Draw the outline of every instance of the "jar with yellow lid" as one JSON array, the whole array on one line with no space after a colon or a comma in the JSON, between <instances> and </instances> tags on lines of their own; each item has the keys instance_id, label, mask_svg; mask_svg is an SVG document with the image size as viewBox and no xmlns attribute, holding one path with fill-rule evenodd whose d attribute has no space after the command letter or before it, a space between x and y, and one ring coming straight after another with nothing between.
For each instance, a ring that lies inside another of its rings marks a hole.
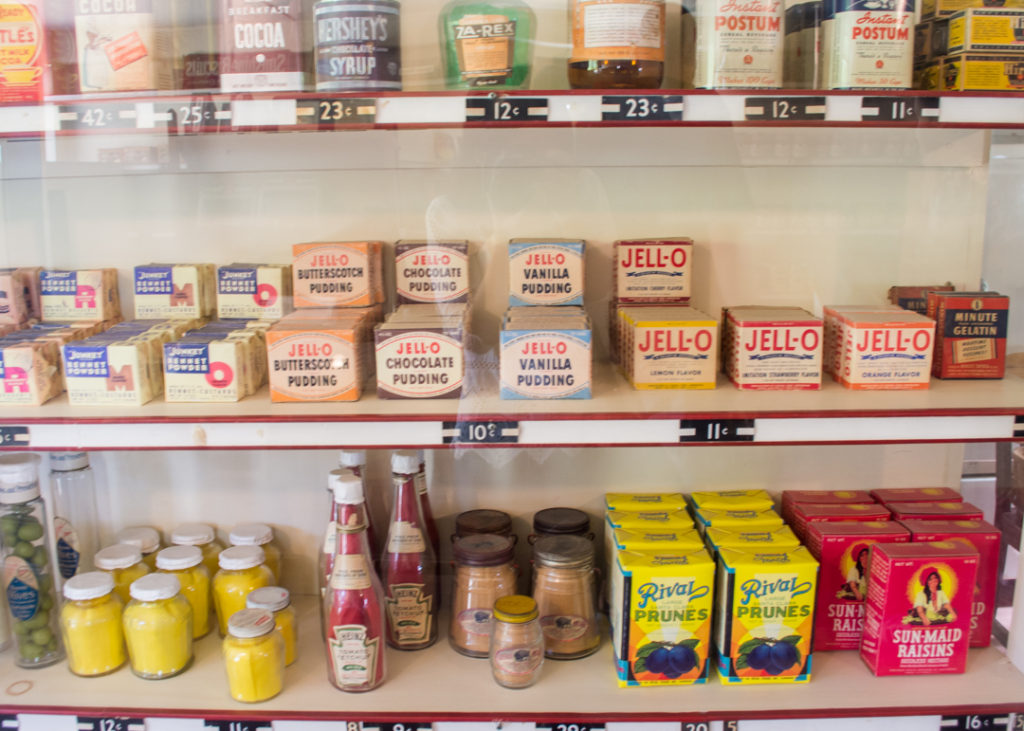
<instances>
[{"instance_id":1,"label":"jar with yellow lid","mask_svg":"<svg viewBox=\"0 0 1024 731\"><path fill-rule=\"evenodd\" d=\"M145 679L162 679L172 677L184 671L191 663L193 656L193 620L191 604L180 594L181 585L176 576L165 574L150 574L134 582L130 588L132 599L124 610L123 620L125 637L132 672Z\"/></svg>"},{"instance_id":2,"label":"jar with yellow lid","mask_svg":"<svg viewBox=\"0 0 1024 731\"><path fill-rule=\"evenodd\" d=\"M521 595L510 595L498 599L493 606L494 627L489 654L493 677L498 684L508 688L525 688L535 684L544 661L545 651L544 635L538 617L538 605L533 598Z\"/></svg>"},{"instance_id":3,"label":"jar with yellow lid","mask_svg":"<svg viewBox=\"0 0 1024 731\"><path fill-rule=\"evenodd\" d=\"M268 525L260 523L247 523L234 526L228 536L232 546L258 546L262 548L265 554L265 562L273 574L273 583L279 583L281 578L282 551L274 540L274 534L272 528Z\"/></svg>"},{"instance_id":4,"label":"jar with yellow lid","mask_svg":"<svg viewBox=\"0 0 1024 731\"><path fill-rule=\"evenodd\" d=\"M595 577L593 567L593 544L587 538L575 535L557 535L540 537L534 545L534 567L533 596L538 605L546 645L545 656L558 659L572 659L584 657L596 651L600 644L600 635L596 617Z\"/></svg>"},{"instance_id":5,"label":"jar with yellow lid","mask_svg":"<svg viewBox=\"0 0 1024 731\"><path fill-rule=\"evenodd\" d=\"M104 675L115 671L125 663L127 658L124 639L122 619L123 604L114 591L114 581L110 574L102 572L89 572L76 575L65 582L63 593L66 600L60 615L61 632L71 672L77 675L91 677Z\"/></svg>"},{"instance_id":6,"label":"jar with yellow lid","mask_svg":"<svg viewBox=\"0 0 1024 731\"><path fill-rule=\"evenodd\" d=\"M289 590L280 587L275 586L258 589L250 593L245 601L248 609L260 609L272 612L275 622L276 629L281 635L284 642L285 652L285 663L287 667L295 663L297 648L297 626L295 609L291 606Z\"/></svg>"},{"instance_id":7,"label":"jar with yellow lid","mask_svg":"<svg viewBox=\"0 0 1024 731\"><path fill-rule=\"evenodd\" d=\"M117 544L100 550L95 555L93 560L96 569L110 574L114 582L114 590L124 605L130 601L130 586L138 579L150 573L150 567L143 562L141 552L137 547L126 544Z\"/></svg>"},{"instance_id":8,"label":"jar with yellow lid","mask_svg":"<svg viewBox=\"0 0 1024 731\"><path fill-rule=\"evenodd\" d=\"M142 559L152 572L156 570L156 554L161 548L161 539L159 534L155 529L148 527L132 527L121 530L115 537L115 543L133 545L139 549L142 555Z\"/></svg>"},{"instance_id":9,"label":"jar with yellow lid","mask_svg":"<svg viewBox=\"0 0 1024 731\"><path fill-rule=\"evenodd\" d=\"M278 695L283 688L285 671L285 656L284 641L280 633L275 630L275 621L270 611L258 609L245 609L232 615L228 623L228 633L223 642L222 648L227 674L230 696L237 701L251 703L265 701Z\"/></svg>"},{"instance_id":10,"label":"jar with yellow lid","mask_svg":"<svg viewBox=\"0 0 1024 731\"><path fill-rule=\"evenodd\" d=\"M449 629L449 642L456 651L472 657L488 657L492 628L492 609L497 598L516 593L517 574L513 562L514 543L510 538L492 534L476 534L457 539L453 545L454 571Z\"/></svg>"},{"instance_id":11,"label":"jar with yellow lid","mask_svg":"<svg viewBox=\"0 0 1024 731\"><path fill-rule=\"evenodd\" d=\"M220 569L213 579L213 597L219 628L222 635L226 635L228 621L233 614L246 608L246 600L249 594L257 589L275 584L273 574L265 564L265 555L261 546L234 546L223 551L219 557Z\"/></svg>"},{"instance_id":12,"label":"jar with yellow lid","mask_svg":"<svg viewBox=\"0 0 1024 731\"><path fill-rule=\"evenodd\" d=\"M202 523L188 523L177 526L170 534L170 540L173 545L186 546L196 546L201 549L203 556L203 563L211 577L215 575L219 568L218 559L220 552L224 550L223 544L217 539L215 530L212 526Z\"/></svg>"},{"instance_id":13,"label":"jar with yellow lid","mask_svg":"<svg viewBox=\"0 0 1024 731\"><path fill-rule=\"evenodd\" d=\"M210 632L211 598L211 580L203 561L201 548L194 546L173 546L162 550L157 554L156 563L159 572L176 576L181 584L181 592L193 609L193 639L199 639Z\"/></svg>"}]
</instances>

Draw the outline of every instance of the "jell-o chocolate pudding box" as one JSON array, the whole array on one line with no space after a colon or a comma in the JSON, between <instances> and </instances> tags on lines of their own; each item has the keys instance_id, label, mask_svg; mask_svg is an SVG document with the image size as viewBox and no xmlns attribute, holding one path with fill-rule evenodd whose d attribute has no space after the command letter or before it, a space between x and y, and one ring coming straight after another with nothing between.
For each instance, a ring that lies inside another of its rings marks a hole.
<instances>
[{"instance_id":1,"label":"jell-o chocolate pudding box","mask_svg":"<svg viewBox=\"0 0 1024 731\"><path fill-rule=\"evenodd\" d=\"M460 303L468 302L470 294L469 247L468 241L402 241L395 243L395 285L398 304L428 304L453 302Z\"/></svg>"},{"instance_id":2,"label":"jell-o chocolate pudding box","mask_svg":"<svg viewBox=\"0 0 1024 731\"><path fill-rule=\"evenodd\" d=\"M914 542L957 541L972 545L980 555L976 584L973 597L970 642L970 647L988 647L991 642L991 634L999 576L999 561L1001 534L999 530L984 520L906 520L900 521L910 532Z\"/></svg>"},{"instance_id":3,"label":"jell-o chocolate pudding box","mask_svg":"<svg viewBox=\"0 0 1024 731\"><path fill-rule=\"evenodd\" d=\"M230 265L219 267L217 271L217 312L220 319L256 319L272 321L279 320L292 311L292 274L290 265L235 263Z\"/></svg>"},{"instance_id":4,"label":"jell-o chocolate pudding box","mask_svg":"<svg viewBox=\"0 0 1024 731\"><path fill-rule=\"evenodd\" d=\"M43 320L49 322L82 321L103 321L121 318L121 311L116 268L100 269L70 270L42 270L40 274L40 299Z\"/></svg>"},{"instance_id":5,"label":"jell-o chocolate pudding box","mask_svg":"<svg viewBox=\"0 0 1024 731\"><path fill-rule=\"evenodd\" d=\"M867 504L823 505L803 503L793 505L790 512L789 523L795 532L802 540L806 540L809 525L816 522L859 521L888 521L892 519L891 511L887 507L880 504Z\"/></svg>"},{"instance_id":6,"label":"jell-o chocolate pudding box","mask_svg":"<svg viewBox=\"0 0 1024 731\"><path fill-rule=\"evenodd\" d=\"M583 305L585 277L585 241L570 239L512 239L509 244L509 306L552 305Z\"/></svg>"},{"instance_id":7,"label":"jell-o chocolate pudding box","mask_svg":"<svg viewBox=\"0 0 1024 731\"><path fill-rule=\"evenodd\" d=\"M468 333L469 309L464 305L448 305L452 310L436 309L431 315L418 310L411 313L405 310L419 305L404 305L374 329L374 335L378 397L384 399L422 399L459 398L462 394L465 376L466 344Z\"/></svg>"},{"instance_id":8,"label":"jell-o chocolate pudding box","mask_svg":"<svg viewBox=\"0 0 1024 731\"><path fill-rule=\"evenodd\" d=\"M215 264L151 264L134 267L134 310L136 319L141 320L212 317L216 309L215 290Z\"/></svg>"},{"instance_id":9,"label":"jell-o chocolate pudding box","mask_svg":"<svg viewBox=\"0 0 1024 731\"><path fill-rule=\"evenodd\" d=\"M716 387L718 354L718 322L699 310L682 306L649 307L628 306L618 308L622 318L620 347L622 351L620 364L627 379L638 390L674 389L712 389Z\"/></svg>"},{"instance_id":10,"label":"jell-o chocolate pudding box","mask_svg":"<svg viewBox=\"0 0 1024 731\"><path fill-rule=\"evenodd\" d=\"M929 292L928 312L936 321L936 342L932 374L944 379L1002 379L1005 373L1009 307L1009 297L993 292Z\"/></svg>"},{"instance_id":11,"label":"jell-o chocolate pudding box","mask_svg":"<svg viewBox=\"0 0 1024 731\"><path fill-rule=\"evenodd\" d=\"M922 315L908 311L900 310L895 312L867 312L840 316L838 332L841 349L841 359L838 369L832 374L841 385L854 390L904 390L927 389L930 381L935 329L935 322Z\"/></svg>"},{"instance_id":12,"label":"jell-o chocolate pudding box","mask_svg":"<svg viewBox=\"0 0 1024 731\"><path fill-rule=\"evenodd\" d=\"M822 522L809 524L806 539L807 547L820 564L819 591L815 617L814 650L857 650L860 646L868 579L868 562L871 546L877 543L905 543L911 540L910 532L900 524L892 521L868 522Z\"/></svg>"},{"instance_id":13,"label":"jell-o chocolate pudding box","mask_svg":"<svg viewBox=\"0 0 1024 731\"><path fill-rule=\"evenodd\" d=\"M680 237L676 238L621 240L614 242L613 283L614 299L619 303L655 302L688 304L692 295L693 261L693 239Z\"/></svg>"},{"instance_id":14,"label":"jell-o chocolate pudding box","mask_svg":"<svg viewBox=\"0 0 1024 731\"><path fill-rule=\"evenodd\" d=\"M746 306L726 308L723 312L723 369L730 379L740 390L819 390L821 384L823 335L823 324L821 319L800 308Z\"/></svg>"},{"instance_id":15,"label":"jell-o chocolate pudding box","mask_svg":"<svg viewBox=\"0 0 1024 731\"><path fill-rule=\"evenodd\" d=\"M382 259L383 242L375 241L357 242L328 242L297 244L293 246L293 284L294 305L296 309L307 308L367 306L384 302Z\"/></svg>"},{"instance_id":16,"label":"jell-o chocolate pudding box","mask_svg":"<svg viewBox=\"0 0 1024 731\"><path fill-rule=\"evenodd\" d=\"M585 399L591 397L592 370L592 335L589 318L584 314L568 313L564 315L546 314L533 315L529 306L509 309L500 336L500 379L502 399Z\"/></svg>"},{"instance_id":17,"label":"jell-o chocolate pudding box","mask_svg":"<svg viewBox=\"0 0 1024 731\"><path fill-rule=\"evenodd\" d=\"M784 519L789 521L793 505L800 504L837 505L860 504L872 505L876 502L869 492L861 490L783 490L781 496L781 513Z\"/></svg>"},{"instance_id":18,"label":"jell-o chocolate pudding box","mask_svg":"<svg viewBox=\"0 0 1024 731\"><path fill-rule=\"evenodd\" d=\"M898 502L904 503L909 502L962 502L962 496L956 490L946 487L916 487L914 488L882 488L871 490L870 493L873 498L881 503Z\"/></svg>"},{"instance_id":19,"label":"jell-o chocolate pudding box","mask_svg":"<svg viewBox=\"0 0 1024 731\"><path fill-rule=\"evenodd\" d=\"M715 631L719 677L723 684L801 683L810 681L813 621L818 577L818 563L804 546L792 549L770 548L743 551L722 547L718 553Z\"/></svg>"},{"instance_id":20,"label":"jell-o chocolate pudding box","mask_svg":"<svg viewBox=\"0 0 1024 731\"><path fill-rule=\"evenodd\" d=\"M950 541L876 544L871 551L865 621L860 650L861 657L876 676L964 673L971 631L973 599L980 556L975 548L962 542Z\"/></svg>"},{"instance_id":21,"label":"jell-o chocolate pudding box","mask_svg":"<svg viewBox=\"0 0 1024 731\"><path fill-rule=\"evenodd\" d=\"M980 520L984 519L983 511L972 503L962 502L911 502L907 503L895 502L886 503L886 507L892 512L894 519L899 520L915 519L926 520Z\"/></svg>"}]
</instances>

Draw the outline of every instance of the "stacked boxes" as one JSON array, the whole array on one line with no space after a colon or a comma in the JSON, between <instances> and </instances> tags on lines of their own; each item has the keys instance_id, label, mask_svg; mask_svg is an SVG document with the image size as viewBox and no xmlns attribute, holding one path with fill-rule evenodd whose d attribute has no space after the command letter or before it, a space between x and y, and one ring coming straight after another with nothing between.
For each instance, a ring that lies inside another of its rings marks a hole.
<instances>
[{"instance_id":1,"label":"stacked boxes","mask_svg":"<svg viewBox=\"0 0 1024 731\"><path fill-rule=\"evenodd\" d=\"M38 267L0 269L0 325L12 325L16 327L23 327L31 320L41 318L40 285L40 274L42 269Z\"/></svg>"},{"instance_id":2,"label":"stacked boxes","mask_svg":"<svg viewBox=\"0 0 1024 731\"><path fill-rule=\"evenodd\" d=\"M870 505L876 502L869 492L856 490L852 491L794 490L783 490L781 500L781 513L784 520L791 523L792 510L795 505L810 503L822 505L839 505L862 504Z\"/></svg>"},{"instance_id":3,"label":"stacked boxes","mask_svg":"<svg viewBox=\"0 0 1024 731\"><path fill-rule=\"evenodd\" d=\"M888 521L892 519L892 514L887 506L878 504L840 504L836 505L807 503L798 503L791 508L789 523L794 531L802 540L806 541L809 528L812 524L819 522L869 522Z\"/></svg>"},{"instance_id":4,"label":"stacked boxes","mask_svg":"<svg viewBox=\"0 0 1024 731\"><path fill-rule=\"evenodd\" d=\"M500 382L502 399L586 399L591 397L592 369L592 335L590 319L582 307L513 307L506 312L501 333Z\"/></svg>"},{"instance_id":5,"label":"stacked boxes","mask_svg":"<svg viewBox=\"0 0 1024 731\"><path fill-rule=\"evenodd\" d=\"M982 510L967 502L958 501L954 502L891 502L884 504L892 513L895 520L981 520L984 516Z\"/></svg>"},{"instance_id":6,"label":"stacked boxes","mask_svg":"<svg viewBox=\"0 0 1024 731\"><path fill-rule=\"evenodd\" d=\"M684 306L620 306L618 310L618 354L616 358L625 376L636 389L713 389L716 385L718 346L718 322L697 309Z\"/></svg>"},{"instance_id":7,"label":"stacked boxes","mask_svg":"<svg viewBox=\"0 0 1024 731\"><path fill-rule=\"evenodd\" d=\"M296 309L308 308L370 306L384 302L382 253L383 243L378 241L357 242L325 242L298 244L293 246L293 281L294 305Z\"/></svg>"},{"instance_id":8,"label":"stacked boxes","mask_svg":"<svg viewBox=\"0 0 1024 731\"><path fill-rule=\"evenodd\" d=\"M466 303L470 301L469 245L467 241L398 241L395 246L395 284L398 304L421 304Z\"/></svg>"},{"instance_id":9,"label":"stacked boxes","mask_svg":"<svg viewBox=\"0 0 1024 731\"><path fill-rule=\"evenodd\" d=\"M134 270L134 307L136 320L211 318L215 311L215 266L211 264L151 264L143 266L136 266Z\"/></svg>"},{"instance_id":10,"label":"stacked boxes","mask_svg":"<svg viewBox=\"0 0 1024 731\"><path fill-rule=\"evenodd\" d=\"M41 270L40 275L40 295L42 320L49 322L111 321L121 318L121 311L116 268L71 270Z\"/></svg>"},{"instance_id":11,"label":"stacked boxes","mask_svg":"<svg viewBox=\"0 0 1024 731\"><path fill-rule=\"evenodd\" d=\"M437 307L429 305L402 305L383 322L374 328L378 398L385 399L420 399L459 398L463 391L470 311L467 304L451 304Z\"/></svg>"},{"instance_id":12,"label":"stacked boxes","mask_svg":"<svg viewBox=\"0 0 1024 731\"><path fill-rule=\"evenodd\" d=\"M512 239L509 244L509 305L514 306L551 305L570 305L583 306L585 282L585 241L569 239Z\"/></svg>"},{"instance_id":13,"label":"stacked boxes","mask_svg":"<svg viewBox=\"0 0 1024 731\"><path fill-rule=\"evenodd\" d=\"M220 267L217 271L217 316L222 319L255 319L267 321L277 321L292 311L292 274L290 266L259 264L237 263Z\"/></svg>"},{"instance_id":14,"label":"stacked boxes","mask_svg":"<svg viewBox=\"0 0 1024 731\"><path fill-rule=\"evenodd\" d=\"M890 303L904 309L923 314L927 314L928 293L933 291L938 292L950 292L954 290L953 285L940 285L936 286L894 286L889 289L888 298Z\"/></svg>"},{"instance_id":15,"label":"stacked boxes","mask_svg":"<svg viewBox=\"0 0 1024 731\"><path fill-rule=\"evenodd\" d=\"M920 88L941 90L978 91L1015 91L1024 89L1024 4L1018 0L1008 0L999 7L990 7L974 0L958 0L950 3L939 0L934 3L927 3L915 36L915 73Z\"/></svg>"},{"instance_id":16,"label":"stacked boxes","mask_svg":"<svg viewBox=\"0 0 1024 731\"><path fill-rule=\"evenodd\" d=\"M821 385L823 333L822 321L799 307L734 307L724 309L722 343L723 369L733 383L741 390L818 390Z\"/></svg>"},{"instance_id":17,"label":"stacked boxes","mask_svg":"<svg viewBox=\"0 0 1024 731\"><path fill-rule=\"evenodd\" d=\"M689 303L692 293L693 265L693 243L691 239L681 238L626 240L616 241L613 246L613 291L616 302L620 304L637 303L682 304Z\"/></svg>"},{"instance_id":18,"label":"stacked boxes","mask_svg":"<svg viewBox=\"0 0 1024 731\"><path fill-rule=\"evenodd\" d=\"M1001 379L1005 373L1009 307L1009 297L993 292L935 292L928 293L927 314L936 321L936 340L932 371L935 376L945 379Z\"/></svg>"},{"instance_id":19,"label":"stacked boxes","mask_svg":"<svg viewBox=\"0 0 1024 731\"><path fill-rule=\"evenodd\" d=\"M845 387L856 390L885 390L928 389L930 379L935 327L935 322L925 316L890 305L891 309L868 307L825 307L826 327L826 343L825 362L829 364L834 378Z\"/></svg>"},{"instance_id":20,"label":"stacked boxes","mask_svg":"<svg viewBox=\"0 0 1024 731\"><path fill-rule=\"evenodd\" d=\"M235 402L252 394L267 381L267 357L265 332L261 328L247 327L243 321L213 323L190 332L178 341L165 344L163 351L165 401L170 402Z\"/></svg>"}]
</instances>

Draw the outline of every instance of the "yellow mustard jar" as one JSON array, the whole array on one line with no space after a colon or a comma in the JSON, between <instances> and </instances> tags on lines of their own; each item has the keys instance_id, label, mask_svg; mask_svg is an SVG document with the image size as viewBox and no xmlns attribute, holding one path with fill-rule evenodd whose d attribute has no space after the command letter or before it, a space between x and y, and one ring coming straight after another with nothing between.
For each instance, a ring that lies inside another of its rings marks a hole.
<instances>
[{"instance_id":1,"label":"yellow mustard jar","mask_svg":"<svg viewBox=\"0 0 1024 731\"><path fill-rule=\"evenodd\" d=\"M237 701L251 703L268 700L280 693L283 687L285 674L284 641L280 633L276 631L273 615L268 610L246 609L232 615L228 624L228 633L222 644L230 695Z\"/></svg>"},{"instance_id":2,"label":"yellow mustard jar","mask_svg":"<svg viewBox=\"0 0 1024 731\"><path fill-rule=\"evenodd\" d=\"M61 632L71 672L80 676L92 677L108 674L120 668L127 660L123 631L122 618L123 604L116 594L113 576L104 572L89 572L76 575L65 582L63 592L66 601L60 613Z\"/></svg>"},{"instance_id":3,"label":"yellow mustard jar","mask_svg":"<svg viewBox=\"0 0 1024 731\"><path fill-rule=\"evenodd\" d=\"M230 532L229 537L232 546L260 546L265 552L265 563L272 571L275 584L280 582L281 578L282 551L274 541L274 535L271 527L261 523L248 523L236 525Z\"/></svg>"},{"instance_id":4,"label":"yellow mustard jar","mask_svg":"<svg viewBox=\"0 0 1024 731\"><path fill-rule=\"evenodd\" d=\"M162 550L157 554L156 563L159 572L176 576L181 584L181 592L193 609L193 639L199 639L210 632L211 600L211 580L203 561L202 550L195 546L174 546Z\"/></svg>"},{"instance_id":5,"label":"yellow mustard jar","mask_svg":"<svg viewBox=\"0 0 1024 731\"><path fill-rule=\"evenodd\" d=\"M297 645L296 613L290 602L290 594L288 590L281 587L263 587L250 593L247 598L247 608L254 609L263 609L273 613L276 629L283 637L285 649L285 666L291 666L296 661Z\"/></svg>"},{"instance_id":6,"label":"yellow mustard jar","mask_svg":"<svg viewBox=\"0 0 1024 731\"><path fill-rule=\"evenodd\" d=\"M180 525L172 531L170 538L172 545L189 546L196 546L201 549L203 556L203 563L211 577L215 575L219 568L218 559L220 552L224 550L224 546L217 540L215 530L212 526L202 523L189 523Z\"/></svg>"},{"instance_id":7,"label":"yellow mustard jar","mask_svg":"<svg viewBox=\"0 0 1024 731\"><path fill-rule=\"evenodd\" d=\"M138 548L141 552L143 560L151 572L156 570L156 553L161 549L161 541L159 533L155 529L148 527L131 527L122 530L115 537L115 543L132 545Z\"/></svg>"},{"instance_id":8,"label":"yellow mustard jar","mask_svg":"<svg viewBox=\"0 0 1024 731\"><path fill-rule=\"evenodd\" d=\"M137 547L126 544L117 544L100 550L94 556L94 564L97 569L110 574L114 582L114 590L124 605L130 601L130 586L138 579L150 573L150 568L143 562L141 552Z\"/></svg>"},{"instance_id":9,"label":"yellow mustard jar","mask_svg":"<svg viewBox=\"0 0 1024 731\"><path fill-rule=\"evenodd\" d=\"M221 634L226 636L228 620L234 613L246 608L246 599L251 592L263 587L273 585L274 579L272 572L264 563L266 557L261 546L234 546L223 551L219 557L220 569L213 579L213 588L214 604Z\"/></svg>"},{"instance_id":10,"label":"yellow mustard jar","mask_svg":"<svg viewBox=\"0 0 1024 731\"><path fill-rule=\"evenodd\" d=\"M193 657L192 605L180 594L181 585L176 576L165 574L150 574L134 582L130 588L132 600L124 610L124 632L131 668L137 676L147 679L163 679L177 675L188 667Z\"/></svg>"}]
</instances>

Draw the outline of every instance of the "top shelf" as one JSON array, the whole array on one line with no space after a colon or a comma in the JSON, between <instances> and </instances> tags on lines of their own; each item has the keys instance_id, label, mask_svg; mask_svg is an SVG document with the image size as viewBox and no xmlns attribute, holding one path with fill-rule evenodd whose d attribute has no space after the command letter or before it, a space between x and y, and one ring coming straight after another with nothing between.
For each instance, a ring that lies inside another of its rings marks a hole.
<instances>
[{"instance_id":1,"label":"top shelf","mask_svg":"<svg viewBox=\"0 0 1024 731\"><path fill-rule=\"evenodd\" d=\"M647 91L539 91L488 93L440 92L375 94L313 94L303 93L248 95L213 94L185 95L142 94L118 97L56 99L37 106L0 106L0 137L35 137L56 134L119 134L134 132L180 135L251 131L333 131L341 129L402 129L455 127L614 127L653 126L706 127L744 125L779 126L1024 129L1024 95L902 91L865 92L777 90L707 91L703 90Z\"/></svg>"}]
</instances>

